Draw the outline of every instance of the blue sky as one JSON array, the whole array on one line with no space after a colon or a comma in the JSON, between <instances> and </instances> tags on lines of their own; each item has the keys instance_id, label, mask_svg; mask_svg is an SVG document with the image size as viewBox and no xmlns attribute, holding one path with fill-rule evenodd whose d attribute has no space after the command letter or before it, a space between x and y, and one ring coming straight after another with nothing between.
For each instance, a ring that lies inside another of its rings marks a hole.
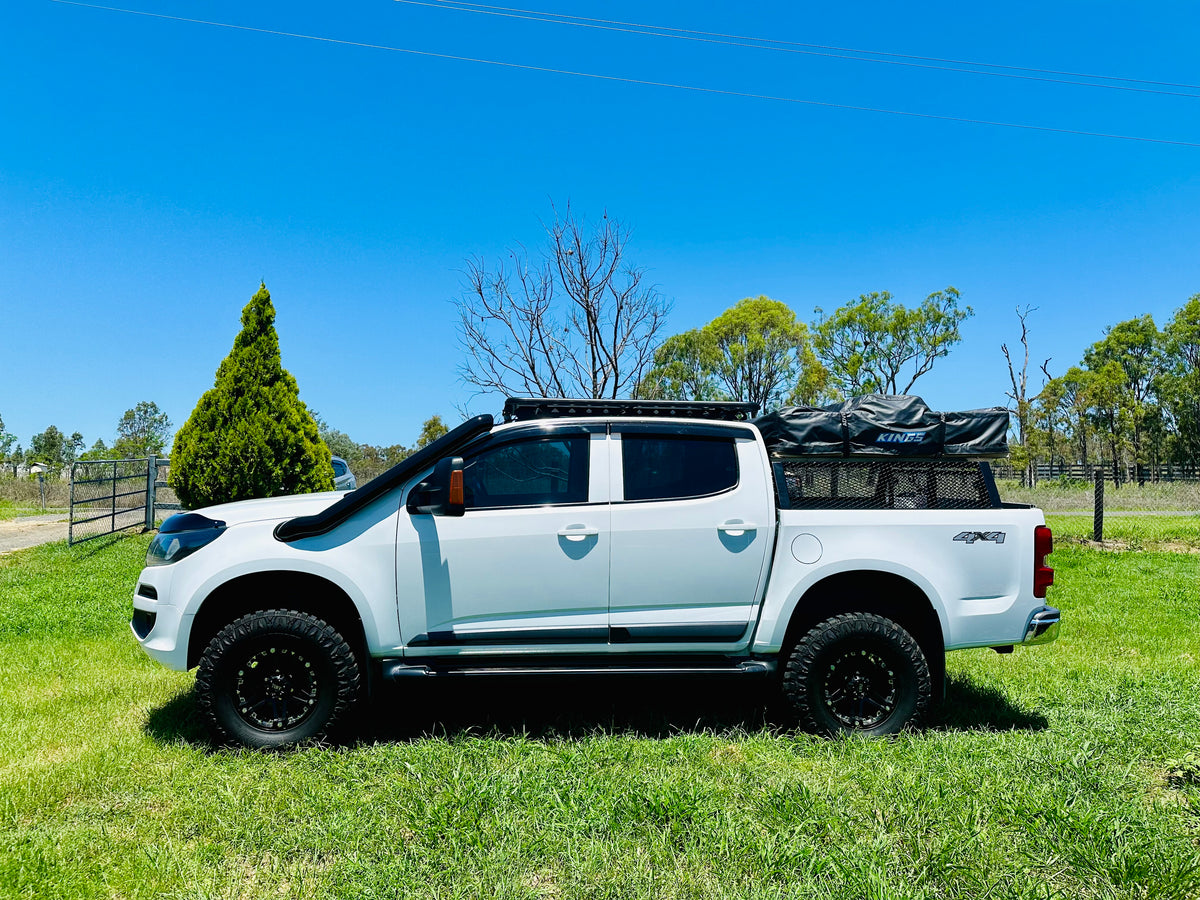
<instances>
[{"instance_id":1,"label":"blue sky","mask_svg":"<svg viewBox=\"0 0 1200 900\"><path fill-rule=\"evenodd\" d=\"M433 412L454 420L470 394L459 380L454 308L466 256L497 257L518 240L535 247L552 200L594 217L605 210L635 228L629 254L674 302L670 332L702 325L743 296L766 294L790 304L804 320L868 291L887 290L909 305L950 284L976 309L959 348L916 386L935 409L1003 404L1007 378L998 344L1018 339L1014 307L1030 304L1033 354L1061 373L1113 322L1150 312L1161 325L1200 285L1200 148L1004 128L692 92L492 66L125 14L42 0L8 0L0 12L0 416L23 443L48 425L110 441L123 410L152 399L181 425L232 344L241 308L264 278L275 299L284 358L309 405L360 442L410 444ZM128 9L454 55L841 104L1200 143L1200 99L954 73L563 26L384 0L341 3L128 0ZM721 4L526 0L525 8L714 32L1194 85L1200 7L1193 3ZM498 403L476 400L470 411L494 410Z\"/></svg>"}]
</instances>

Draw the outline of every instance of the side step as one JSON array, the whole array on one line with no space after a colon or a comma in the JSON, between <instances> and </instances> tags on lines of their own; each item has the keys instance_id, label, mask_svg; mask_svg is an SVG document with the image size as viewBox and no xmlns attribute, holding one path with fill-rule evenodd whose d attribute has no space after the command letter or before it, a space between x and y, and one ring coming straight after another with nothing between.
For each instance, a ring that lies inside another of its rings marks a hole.
<instances>
[{"instance_id":1,"label":"side step","mask_svg":"<svg viewBox=\"0 0 1200 900\"><path fill-rule=\"evenodd\" d=\"M607 664L591 663L548 663L544 665L531 665L527 662L505 665L490 661L486 664L472 663L470 659L457 658L428 664L415 664L399 659L382 659L382 679L390 681L414 677L537 675L558 675L562 676L591 675L768 675L776 670L776 662L769 660L726 660L718 662L698 662L688 664L626 661Z\"/></svg>"}]
</instances>

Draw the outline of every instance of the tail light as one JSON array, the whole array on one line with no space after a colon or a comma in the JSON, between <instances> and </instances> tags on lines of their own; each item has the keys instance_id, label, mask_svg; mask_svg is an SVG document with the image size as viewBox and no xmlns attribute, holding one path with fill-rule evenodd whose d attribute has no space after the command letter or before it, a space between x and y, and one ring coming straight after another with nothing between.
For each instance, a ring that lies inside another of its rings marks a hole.
<instances>
[{"instance_id":1,"label":"tail light","mask_svg":"<svg viewBox=\"0 0 1200 900\"><path fill-rule=\"evenodd\" d=\"M1052 533L1050 528L1044 525L1040 525L1035 528L1034 539L1034 572L1033 595L1038 598L1045 598L1048 587L1054 583L1054 569L1046 564L1046 557L1052 553L1053 547Z\"/></svg>"}]
</instances>

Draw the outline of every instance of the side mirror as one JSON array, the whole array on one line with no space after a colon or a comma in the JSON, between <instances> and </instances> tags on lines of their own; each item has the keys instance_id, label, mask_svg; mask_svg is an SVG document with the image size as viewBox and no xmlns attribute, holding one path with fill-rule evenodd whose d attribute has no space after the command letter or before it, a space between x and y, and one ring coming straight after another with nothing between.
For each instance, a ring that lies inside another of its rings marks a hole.
<instances>
[{"instance_id":1,"label":"side mirror","mask_svg":"<svg viewBox=\"0 0 1200 900\"><path fill-rule=\"evenodd\" d=\"M442 458L437 464L431 476L410 491L406 507L409 514L430 514L436 516L449 516L460 517L465 513L463 478L464 462L461 457Z\"/></svg>"}]
</instances>

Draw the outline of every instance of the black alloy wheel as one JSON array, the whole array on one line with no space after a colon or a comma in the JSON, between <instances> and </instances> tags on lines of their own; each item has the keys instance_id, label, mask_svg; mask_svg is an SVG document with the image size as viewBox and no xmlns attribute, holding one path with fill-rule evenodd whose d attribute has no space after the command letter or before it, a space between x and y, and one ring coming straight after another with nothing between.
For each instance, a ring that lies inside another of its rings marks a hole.
<instances>
[{"instance_id":1,"label":"black alloy wheel","mask_svg":"<svg viewBox=\"0 0 1200 900\"><path fill-rule=\"evenodd\" d=\"M872 649L863 647L847 652L835 659L824 675L823 692L827 708L839 722L848 728L861 730L878 727L894 713L898 696L896 670L883 655Z\"/></svg>"},{"instance_id":2,"label":"black alloy wheel","mask_svg":"<svg viewBox=\"0 0 1200 900\"><path fill-rule=\"evenodd\" d=\"M318 700L318 680L306 648L292 640L282 638L269 641L267 646L252 655L237 669L234 686L234 703L242 718L252 726L268 732L284 731L299 725L313 712Z\"/></svg>"},{"instance_id":3,"label":"black alloy wheel","mask_svg":"<svg viewBox=\"0 0 1200 900\"><path fill-rule=\"evenodd\" d=\"M198 705L217 744L236 743L255 748L275 748L329 736L357 700L362 686L358 662L344 638L327 623L309 614L285 610L270 610L246 615L222 629L210 643L201 660L196 683Z\"/></svg>"},{"instance_id":4,"label":"black alloy wheel","mask_svg":"<svg viewBox=\"0 0 1200 900\"><path fill-rule=\"evenodd\" d=\"M893 734L918 723L931 706L932 684L928 663L917 641L899 623L872 613L850 613L829 618L815 626L795 645L787 659L782 683L786 697L803 728L828 735L857 734L873 736Z\"/></svg>"}]
</instances>

